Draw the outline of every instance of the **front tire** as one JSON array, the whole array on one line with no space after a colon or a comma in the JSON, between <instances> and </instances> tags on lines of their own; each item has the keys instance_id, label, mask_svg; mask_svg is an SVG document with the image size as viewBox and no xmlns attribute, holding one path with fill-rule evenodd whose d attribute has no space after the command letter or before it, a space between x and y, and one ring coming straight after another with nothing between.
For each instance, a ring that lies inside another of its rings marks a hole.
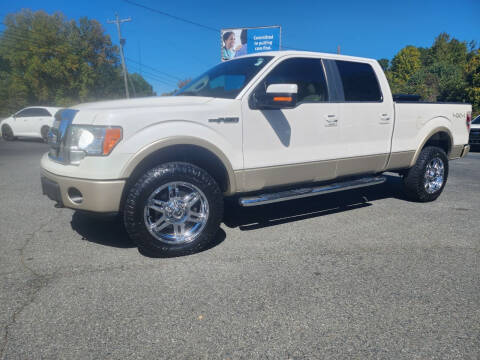
<instances>
[{"instance_id":1,"label":"front tire","mask_svg":"<svg viewBox=\"0 0 480 360\"><path fill-rule=\"evenodd\" d=\"M2 127L2 138L6 141L11 141L15 140L15 137L13 131L9 125L5 124Z\"/></svg>"},{"instance_id":2,"label":"front tire","mask_svg":"<svg viewBox=\"0 0 480 360\"><path fill-rule=\"evenodd\" d=\"M408 172L404 178L404 188L406 196L411 200L421 202L428 202L436 200L443 191L448 178L449 168L448 159L444 150L440 148L432 146L426 146L421 152L414 166L408 170Z\"/></svg>"},{"instance_id":3,"label":"front tire","mask_svg":"<svg viewBox=\"0 0 480 360\"><path fill-rule=\"evenodd\" d=\"M192 164L180 162L172 162L155 167L142 176L129 190L126 199L124 209L124 219L125 227L129 235L142 252L148 255L166 257L184 255L197 252L206 247L214 240L223 216L223 195L216 181L204 170Z\"/></svg>"}]
</instances>

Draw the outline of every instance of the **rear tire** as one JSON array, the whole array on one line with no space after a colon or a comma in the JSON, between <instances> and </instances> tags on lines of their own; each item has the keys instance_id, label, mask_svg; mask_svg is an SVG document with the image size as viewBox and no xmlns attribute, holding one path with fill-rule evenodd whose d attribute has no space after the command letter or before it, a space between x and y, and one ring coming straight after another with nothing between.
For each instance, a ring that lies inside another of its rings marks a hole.
<instances>
[{"instance_id":1,"label":"rear tire","mask_svg":"<svg viewBox=\"0 0 480 360\"><path fill-rule=\"evenodd\" d=\"M409 169L404 179L404 190L407 197L411 200L421 202L428 202L436 200L443 191L447 181L449 170L448 158L444 150L440 148L432 146L426 146L421 152L414 166Z\"/></svg>"},{"instance_id":2,"label":"rear tire","mask_svg":"<svg viewBox=\"0 0 480 360\"><path fill-rule=\"evenodd\" d=\"M44 142L48 142L48 134L50 130L50 127L48 126L43 126L41 129L41 136Z\"/></svg>"},{"instance_id":3,"label":"rear tire","mask_svg":"<svg viewBox=\"0 0 480 360\"><path fill-rule=\"evenodd\" d=\"M190 163L173 162L160 165L150 170L139 179L128 191L124 208L124 222L126 230L141 252L149 256L168 257L185 255L197 252L207 247L214 239L223 216L223 195L216 181L204 170Z\"/></svg>"},{"instance_id":4,"label":"rear tire","mask_svg":"<svg viewBox=\"0 0 480 360\"><path fill-rule=\"evenodd\" d=\"M12 141L16 139L14 135L13 131L9 125L5 124L2 127L2 138L6 141Z\"/></svg>"}]
</instances>

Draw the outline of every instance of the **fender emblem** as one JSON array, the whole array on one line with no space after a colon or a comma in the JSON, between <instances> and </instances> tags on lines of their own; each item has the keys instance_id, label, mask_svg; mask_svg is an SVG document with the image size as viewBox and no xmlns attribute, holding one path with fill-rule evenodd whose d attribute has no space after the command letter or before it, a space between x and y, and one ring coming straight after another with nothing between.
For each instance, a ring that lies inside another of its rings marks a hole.
<instances>
[{"instance_id":1,"label":"fender emblem","mask_svg":"<svg viewBox=\"0 0 480 360\"><path fill-rule=\"evenodd\" d=\"M225 118L220 118L208 119L209 122L222 123L237 123L239 122L239 118L237 117L223 117Z\"/></svg>"}]
</instances>

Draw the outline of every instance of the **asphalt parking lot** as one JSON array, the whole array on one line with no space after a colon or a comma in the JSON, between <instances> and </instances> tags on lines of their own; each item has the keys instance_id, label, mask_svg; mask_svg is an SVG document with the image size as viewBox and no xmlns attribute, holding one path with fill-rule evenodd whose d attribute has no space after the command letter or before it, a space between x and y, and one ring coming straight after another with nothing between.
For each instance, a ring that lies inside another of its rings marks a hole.
<instances>
[{"instance_id":1,"label":"asphalt parking lot","mask_svg":"<svg viewBox=\"0 0 480 360\"><path fill-rule=\"evenodd\" d=\"M39 160L47 145L33 141L0 142L0 359L124 359L128 358L251 359L355 358L424 359L478 359L480 348L480 152L471 153L464 159L451 162L450 177L445 191L436 202L425 204L408 202L401 196L399 178L390 177L386 185L244 210L230 204L215 246L198 254L180 258L154 259L140 255L117 222L96 219L57 207L40 193Z\"/></svg>"}]
</instances>

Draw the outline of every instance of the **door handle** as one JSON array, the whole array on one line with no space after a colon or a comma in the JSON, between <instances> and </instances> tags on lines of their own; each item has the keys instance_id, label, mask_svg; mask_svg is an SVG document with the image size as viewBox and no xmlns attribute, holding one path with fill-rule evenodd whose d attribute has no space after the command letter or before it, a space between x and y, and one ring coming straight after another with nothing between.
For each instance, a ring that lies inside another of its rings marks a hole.
<instances>
[{"instance_id":1,"label":"door handle","mask_svg":"<svg viewBox=\"0 0 480 360\"><path fill-rule=\"evenodd\" d=\"M337 126L338 120L338 119L337 115L333 114L329 114L324 117L326 121L327 124L325 126L329 127L330 126Z\"/></svg>"},{"instance_id":2,"label":"door handle","mask_svg":"<svg viewBox=\"0 0 480 360\"><path fill-rule=\"evenodd\" d=\"M338 119L337 115L333 114L328 114L330 115L326 115L326 118L325 116L327 122L337 122L338 120Z\"/></svg>"},{"instance_id":3,"label":"door handle","mask_svg":"<svg viewBox=\"0 0 480 360\"><path fill-rule=\"evenodd\" d=\"M388 121L390 120L390 116L387 114L381 114L380 119L383 121Z\"/></svg>"}]
</instances>

